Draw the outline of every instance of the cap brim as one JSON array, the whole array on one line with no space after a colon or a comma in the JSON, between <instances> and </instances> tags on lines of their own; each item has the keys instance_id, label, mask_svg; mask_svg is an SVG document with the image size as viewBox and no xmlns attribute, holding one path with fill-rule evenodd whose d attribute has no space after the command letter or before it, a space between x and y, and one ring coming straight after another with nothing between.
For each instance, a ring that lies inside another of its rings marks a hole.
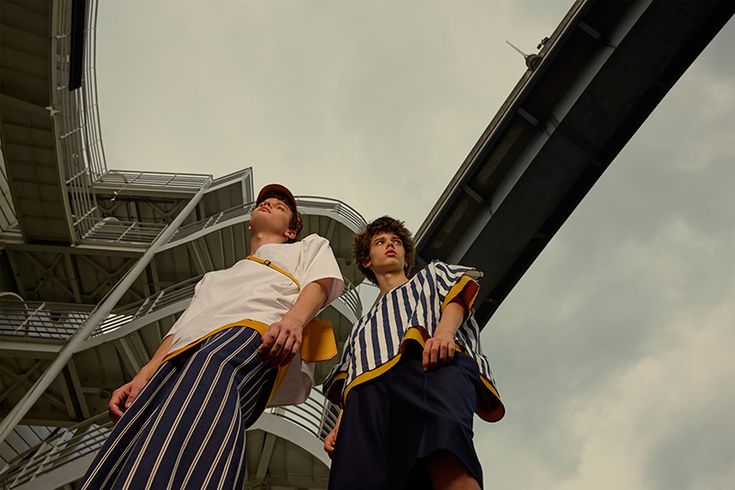
<instances>
[{"instance_id":1,"label":"cap brim","mask_svg":"<svg viewBox=\"0 0 735 490\"><path fill-rule=\"evenodd\" d=\"M289 189L282 185L273 183L275 184L269 184L263 187L260 191L256 201L256 205L263 201L269 193L279 193L284 195L288 198L293 209L297 209L296 201L293 195Z\"/></svg>"}]
</instances>

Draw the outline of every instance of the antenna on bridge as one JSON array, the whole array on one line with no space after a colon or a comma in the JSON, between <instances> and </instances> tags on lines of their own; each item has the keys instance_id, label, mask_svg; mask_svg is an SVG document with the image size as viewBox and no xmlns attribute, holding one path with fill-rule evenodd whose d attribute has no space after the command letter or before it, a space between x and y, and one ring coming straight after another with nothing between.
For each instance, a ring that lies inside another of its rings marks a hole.
<instances>
[{"instance_id":1,"label":"antenna on bridge","mask_svg":"<svg viewBox=\"0 0 735 490\"><path fill-rule=\"evenodd\" d=\"M524 52L516 46L506 39L506 43L512 47L516 51L522 55L525 61L526 66L531 70L533 70L537 67L540 62L542 58L539 54L528 54Z\"/></svg>"}]
</instances>

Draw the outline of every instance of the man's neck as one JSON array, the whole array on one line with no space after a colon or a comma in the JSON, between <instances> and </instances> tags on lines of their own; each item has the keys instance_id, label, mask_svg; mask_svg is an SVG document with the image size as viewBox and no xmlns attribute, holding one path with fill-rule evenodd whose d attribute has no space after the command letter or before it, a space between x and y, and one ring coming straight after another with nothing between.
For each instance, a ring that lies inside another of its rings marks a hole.
<instances>
[{"instance_id":1,"label":"man's neck","mask_svg":"<svg viewBox=\"0 0 735 490\"><path fill-rule=\"evenodd\" d=\"M381 292L381 296L395 288L407 282L408 278L403 270L400 271L383 273L375 275Z\"/></svg>"},{"instance_id":2,"label":"man's neck","mask_svg":"<svg viewBox=\"0 0 735 490\"><path fill-rule=\"evenodd\" d=\"M256 254L257 250L263 245L272 243L285 244L284 237L277 234L264 232L253 232L251 236L250 242L250 246L251 254Z\"/></svg>"}]
</instances>

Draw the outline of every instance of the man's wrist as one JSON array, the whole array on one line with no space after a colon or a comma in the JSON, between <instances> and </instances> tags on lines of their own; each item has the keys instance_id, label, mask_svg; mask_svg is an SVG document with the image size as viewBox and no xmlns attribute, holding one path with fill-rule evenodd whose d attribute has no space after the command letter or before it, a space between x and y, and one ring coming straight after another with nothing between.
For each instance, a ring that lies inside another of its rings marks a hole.
<instances>
[{"instance_id":1,"label":"man's wrist","mask_svg":"<svg viewBox=\"0 0 735 490\"><path fill-rule=\"evenodd\" d=\"M135 378L137 378L142 381L147 382L153 375L157 369L160 364L156 363L154 364L150 362L143 366L140 371L136 374Z\"/></svg>"},{"instance_id":2,"label":"man's wrist","mask_svg":"<svg viewBox=\"0 0 735 490\"><path fill-rule=\"evenodd\" d=\"M437 337L446 336L452 339L454 339L456 333L450 330L453 330L440 324L436 329L434 337Z\"/></svg>"},{"instance_id":3,"label":"man's wrist","mask_svg":"<svg viewBox=\"0 0 735 490\"><path fill-rule=\"evenodd\" d=\"M307 319L300 315L293 313L289 310L284 316L282 320L284 322L297 325L302 331L307 323Z\"/></svg>"}]
</instances>

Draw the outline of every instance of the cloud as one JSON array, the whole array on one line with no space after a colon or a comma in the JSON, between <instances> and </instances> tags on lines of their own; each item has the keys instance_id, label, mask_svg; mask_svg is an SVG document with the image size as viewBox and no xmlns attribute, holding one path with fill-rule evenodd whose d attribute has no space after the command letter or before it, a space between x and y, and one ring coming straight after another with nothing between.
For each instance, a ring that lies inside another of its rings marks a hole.
<instances>
[{"instance_id":1,"label":"cloud","mask_svg":"<svg viewBox=\"0 0 735 490\"><path fill-rule=\"evenodd\" d=\"M735 464L735 424L730 416L735 399L729 355L735 334L732 317L735 306L735 270L731 266L731 251L735 246L735 199L729 190L735 183L732 113L735 109L732 87L735 80L710 71L708 61L722 40L717 38L695 65L684 76L613 163L506 300L483 333L483 343L490 354L508 407L507 419L495 425L480 424L476 427L478 443L488 475L485 482L498 488L632 488L730 488Z\"/></svg>"},{"instance_id":2,"label":"cloud","mask_svg":"<svg viewBox=\"0 0 735 490\"><path fill-rule=\"evenodd\" d=\"M679 321L668 329L675 337L651 348L648 356L621 373L613 384L574 400L566 409L563 425L574 428L582 448L579 466L574 475L558 485L559 489L616 488L696 489L707 488L726 488L724 484L731 485L735 459L735 421L731 416L735 403L735 394L726 388L735 375L735 366L730 362L732 345L735 341L735 329L730 328L735 310L735 290L730 290L729 299L711 311L696 315L684 314Z\"/></svg>"},{"instance_id":3,"label":"cloud","mask_svg":"<svg viewBox=\"0 0 735 490\"><path fill-rule=\"evenodd\" d=\"M735 279L731 265L735 243L734 156L735 73L730 61L735 27L731 22L681 79L614 162L512 292L483 333L483 343L495 367L509 413L499 424L476 423L476 439L488 488L559 489L594 488L724 488L734 480L732 368L726 355L733 343L732 320ZM97 71L105 148L110 167L223 174L253 165L256 185L281 180L299 193L341 198L370 219L388 213L405 219L416 230L525 69L522 58L504 44L507 39L529 52L557 26L572 1L361 2L188 2L132 0L100 4Z\"/></svg>"}]
</instances>

